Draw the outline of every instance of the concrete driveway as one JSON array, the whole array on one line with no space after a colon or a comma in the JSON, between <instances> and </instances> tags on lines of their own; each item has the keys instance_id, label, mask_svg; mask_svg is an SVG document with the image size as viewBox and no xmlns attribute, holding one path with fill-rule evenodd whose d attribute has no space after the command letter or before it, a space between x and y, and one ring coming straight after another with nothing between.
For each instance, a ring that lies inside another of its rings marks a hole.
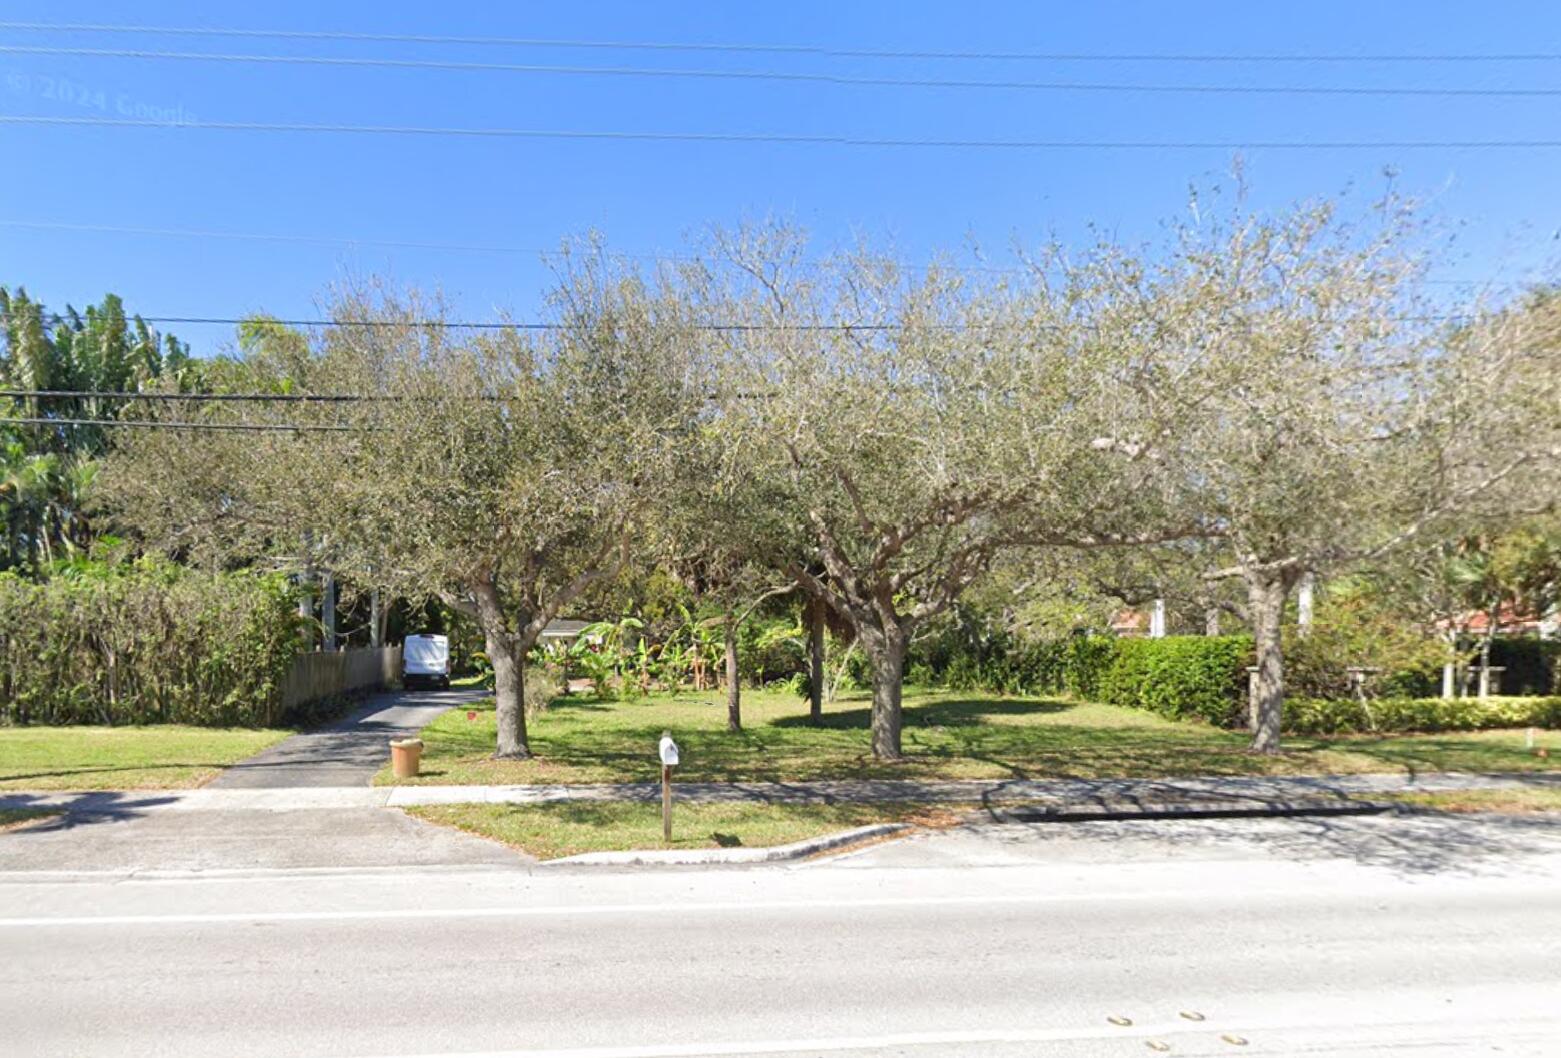
<instances>
[{"instance_id":1,"label":"concrete driveway","mask_svg":"<svg viewBox=\"0 0 1561 1058\"><path fill-rule=\"evenodd\" d=\"M533 861L497 843L420 822L392 808L356 807L180 811L167 793L145 792L83 794L73 800L66 817L0 837L0 872L48 872L70 875L433 867L515 868ZM413 734L446 710L482 699L484 691L450 691L380 693L335 725L292 737L222 773L210 786L230 789L366 787L388 758L388 740Z\"/></svg>"},{"instance_id":2,"label":"concrete driveway","mask_svg":"<svg viewBox=\"0 0 1561 1058\"><path fill-rule=\"evenodd\" d=\"M460 689L422 692L392 691L378 694L342 720L321 729L294 736L222 772L209 787L234 789L365 786L388 760L390 740L411 736L450 708L470 704L490 696L488 691Z\"/></svg>"}]
</instances>

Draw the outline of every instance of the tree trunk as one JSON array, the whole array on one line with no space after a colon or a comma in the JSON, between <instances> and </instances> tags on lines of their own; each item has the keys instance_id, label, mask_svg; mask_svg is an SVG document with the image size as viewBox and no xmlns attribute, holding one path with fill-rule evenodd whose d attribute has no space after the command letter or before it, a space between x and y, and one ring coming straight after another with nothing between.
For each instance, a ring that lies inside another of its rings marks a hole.
<instances>
[{"instance_id":1,"label":"tree trunk","mask_svg":"<svg viewBox=\"0 0 1561 1058\"><path fill-rule=\"evenodd\" d=\"M337 651L337 583L333 572L325 572L321 579L321 592L322 650L328 653Z\"/></svg>"},{"instance_id":2,"label":"tree trunk","mask_svg":"<svg viewBox=\"0 0 1561 1058\"><path fill-rule=\"evenodd\" d=\"M383 647L384 633L384 611L380 589L375 588L371 593L370 628L370 646L377 649Z\"/></svg>"},{"instance_id":3,"label":"tree trunk","mask_svg":"<svg viewBox=\"0 0 1561 1058\"><path fill-rule=\"evenodd\" d=\"M821 725L825 674L825 625L823 604L816 599L809 601L807 608L808 631L810 723L815 726Z\"/></svg>"},{"instance_id":4,"label":"tree trunk","mask_svg":"<svg viewBox=\"0 0 1561 1058\"><path fill-rule=\"evenodd\" d=\"M903 757L901 744L903 671L907 644L902 636L891 634L869 655L874 671L873 700L871 714L871 740L875 758L887 761L899 760Z\"/></svg>"},{"instance_id":5,"label":"tree trunk","mask_svg":"<svg viewBox=\"0 0 1561 1058\"><path fill-rule=\"evenodd\" d=\"M497 743L495 759L528 759L530 755L525 715L523 662L506 630L496 637L485 630L485 640L488 656L494 672L497 730Z\"/></svg>"},{"instance_id":6,"label":"tree trunk","mask_svg":"<svg viewBox=\"0 0 1561 1058\"><path fill-rule=\"evenodd\" d=\"M527 759L530 755L526 726L523 671L524 647L510 631L504 616L498 587L490 575L476 580L472 585L479 624L483 632L487 654L494 671L497 735L496 759Z\"/></svg>"},{"instance_id":7,"label":"tree trunk","mask_svg":"<svg viewBox=\"0 0 1561 1058\"><path fill-rule=\"evenodd\" d=\"M1281 631L1283 609L1289 585L1287 579L1281 573L1257 573L1248 576L1249 608L1256 649L1256 672L1253 680L1249 714L1249 726L1253 736L1250 748L1255 752L1274 755L1279 751L1284 692L1283 683L1283 653Z\"/></svg>"},{"instance_id":8,"label":"tree trunk","mask_svg":"<svg viewBox=\"0 0 1561 1058\"><path fill-rule=\"evenodd\" d=\"M741 731L740 691L737 640L737 620L732 610L728 609L724 614L725 665L727 700L727 727L730 732Z\"/></svg>"},{"instance_id":9,"label":"tree trunk","mask_svg":"<svg viewBox=\"0 0 1561 1058\"><path fill-rule=\"evenodd\" d=\"M1211 607L1205 610L1205 636L1220 636L1221 615L1218 607Z\"/></svg>"},{"instance_id":10,"label":"tree trunk","mask_svg":"<svg viewBox=\"0 0 1561 1058\"><path fill-rule=\"evenodd\" d=\"M1491 692L1490 665L1493 634L1488 631L1482 640L1480 648L1480 675L1478 685L1478 697L1482 699L1488 698Z\"/></svg>"}]
</instances>

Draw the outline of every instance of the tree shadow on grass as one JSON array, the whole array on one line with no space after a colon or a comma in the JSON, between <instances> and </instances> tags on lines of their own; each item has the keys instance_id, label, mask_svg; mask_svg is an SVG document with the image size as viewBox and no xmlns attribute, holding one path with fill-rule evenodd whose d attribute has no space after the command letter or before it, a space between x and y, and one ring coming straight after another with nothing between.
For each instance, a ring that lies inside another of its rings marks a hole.
<instances>
[{"instance_id":1,"label":"tree shadow on grass","mask_svg":"<svg viewBox=\"0 0 1561 1058\"><path fill-rule=\"evenodd\" d=\"M1423 772L1451 771L1505 773L1514 771L1544 773L1556 770L1518 746L1476 739L1465 734L1446 737L1415 736L1353 737L1321 742L1322 746L1352 753L1380 762L1386 771L1401 772L1413 776Z\"/></svg>"},{"instance_id":2,"label":"tree shadow on grass","mask_svg":"<svg viewBox=\"0 0 1561 1058\"><path fill-rule=\"evenodd\" d=\"M970 699L950 699L907 705L903 709L903 724L904 728L932 726L949 727L987 724L992 717L1064 713L1077 707L1076 703L1045 699L1016 699L974 698ZM867 729L870 725L871 711L869 707L825 712L818 725L813 725L807 715L784 716L770 721L770 726L782 728L812 727L831 730Z\"/></svg>"},{"instance_id":3,"label":"tree shadow on grass","mask_svg":"<svg viewBox=\"0 0 1561 1058\"><path fill-rule=\"evenodd\" d=\"M58 778L96 774L109 774L127 772L150 772L177 769L209 769L218 771L232 766L232 761L218 762L168 762L157 764L134 764L119 766L79 766L47 771L38 771L23 773L6 773L0 781L6 784L14 784L33 779ZM0 784L0 798L6 797L7 787Z\"/></svg>"},{"instance_id":4,"label":"tree shadow on grass","mask_svg":"<svg viewBox=\"0 0 1561 1058\"><path fill-rule=\"evenodd\" d=\"M552 699L545 707L543 713L577 713L592 712L599 713L612 712L620 704L608 700L570 696Z\"/></svg>"}]
</instances>

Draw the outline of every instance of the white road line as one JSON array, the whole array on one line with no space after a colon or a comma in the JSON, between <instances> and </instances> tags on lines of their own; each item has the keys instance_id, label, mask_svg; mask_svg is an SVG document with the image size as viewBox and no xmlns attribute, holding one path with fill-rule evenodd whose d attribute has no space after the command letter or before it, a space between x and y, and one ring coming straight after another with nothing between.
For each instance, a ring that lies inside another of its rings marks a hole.
<instances>
[{"instance_id":1,"label":"white road line","mask_svg":"<svg viewBox=\"0 0 1561 1058\"><path fill-rule=\"evenodd\" d=\"M602 916L666 915L670 912L743 914L755 911L812 911L844 909L885 909L919 907L992 907L996 906L1062 904L1103 900L1136 901L1182 898L1206 900L1206 893L1125 892L1039 895L926 897L752 901L741 900L682 903L674 901L642 904L564 905L461 908L427 908L203 913L140 915L44 916L0 918L0 928L69 927L115 925L214 924L242 922L314 922L325 921ZM1301 896L1307 889L1266 893L1270 896Z\"/></svg>"},{"instance_id":2,"label":"white road line","mask_svg":"<svg viewBox=\"0 0 1561 1058\"><path fill-rule=\"evenodd\" d=\"M871 1036L644 1045L385 1055L379 1058L707 1058L777 1054L890 1050L895 1048L1064 1042L1115 1039L1133 1042L1155 1038L1185 1039L1191 1035L1212 1040L1233 1027L1207 1024L1194 1029L1186 1021L1120 1027L1108 1025L1045 1029L977 1030L888 1034ZM1403 1041L1476 1044L1486 1040L1515 1038L1517 1024L1510 1020L1444 1020L1388 1021L1346 1024L1323 1020L1300 1024L1291 1019L1278 1019L1271 1023L1245 1021L1234 1027L1240 1032L1294 1033L1349 1028L1396 1031ZM1558 1026L1553 1019L1525 1023L1521 1036L1536 1038L1553 1034Z\"/></svg>"},{"instance_id":3,"label":"white road line","mask_svg":"<svg viewBox=\"0 0 1561 1058\"><path fill-rule=\"evenodd\" d=\"M664 916L668 914L745 914L757 911L821 911L917 908L983 908L1101 903L1129 903L1207 900L1207 890L1191 887L1182 889L992 895L841 898L823 895L813 899L733 900L577 905L398 908L65 916L23 916L0 918L0 929L111 926L203 925L228 923L366 921L437 919L554 918L597 916ZM1248 888L1233 896L1243 900L1316 899L1320 895L1316 886ZM1391 889L1396 899L1453 895L1459 886L1420 886ZM1553 892L1554 880L1539 879L1534 887L1546 893ZM1359 899L1362 890L1355 890L1351 899Z\"/></svg>"}]
</instances>

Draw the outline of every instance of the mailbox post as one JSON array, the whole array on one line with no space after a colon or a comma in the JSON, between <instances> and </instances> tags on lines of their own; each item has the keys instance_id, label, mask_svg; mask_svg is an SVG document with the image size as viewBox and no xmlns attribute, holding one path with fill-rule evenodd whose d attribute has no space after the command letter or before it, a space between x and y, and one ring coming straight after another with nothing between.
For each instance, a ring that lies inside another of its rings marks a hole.
<instances>
[{"instance_id":1,"label":"mailbox post","mask_svg":"<svg viewBox=\"0 0 1561 1058\"><path fill-rule=\"evenodd\" d=\"M671 818L671 769L679 764L679 748L672 738L670 731L664 731L659 744L659 754L662 767L662 807L664 842L670 844L672 839Z\"/></svg>"}]
</instances>

